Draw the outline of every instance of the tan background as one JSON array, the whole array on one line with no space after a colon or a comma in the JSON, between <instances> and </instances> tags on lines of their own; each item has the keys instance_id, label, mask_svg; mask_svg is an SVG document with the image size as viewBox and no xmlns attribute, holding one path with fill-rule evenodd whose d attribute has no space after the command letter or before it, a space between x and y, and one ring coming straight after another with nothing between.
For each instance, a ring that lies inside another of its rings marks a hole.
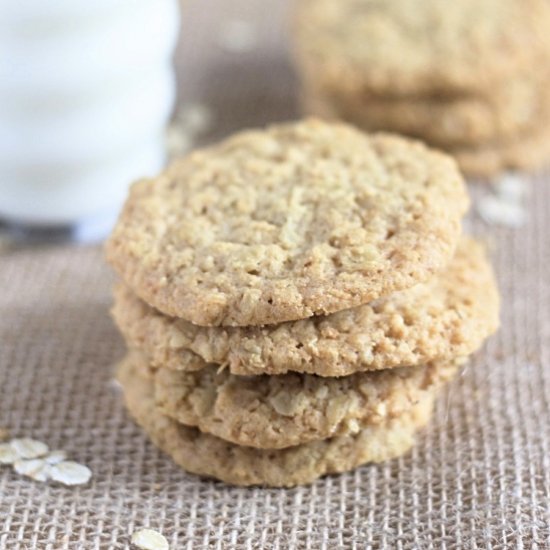
<instances>
[{"instance_id":1,"label":"tan background","mask_svg":"<svg viewBox=\"0 0 550 550\"><path fill-rule=\"evenodd\" d=\"M14 436L31 436L67 450L72 458L90 466L95 476L87 487L73 488L45 485L18 477L7 467L0 469L0 549L87 549L128 548L129 533L145 525L162 531L175 548L495 548L550 548L550 176L543 175L525 181L529 192L527 225L517 229L488 226L474 218L471 227L489 241L503 296L502 328L439 402L436 417L409 455L384 465L366 466L350 474L325 478L312 486L290 490L238 489L183 473L151 445L125 413L112 374L112 363L123 354L123 346L108 316L110 275L96 246L5 250L0 257L0 427L9 428ZM177 57L181 102L199 101L213 108L215 124L207 139L226 134L237 127L295 116L296 85L282 45L285 37L281 29L285 5L282 0L197 0L185 4L181 45ZM252 21L259 41L251 51L231 54L219 46L220 31L229 17Z\"/></svg>"}]
</instances>

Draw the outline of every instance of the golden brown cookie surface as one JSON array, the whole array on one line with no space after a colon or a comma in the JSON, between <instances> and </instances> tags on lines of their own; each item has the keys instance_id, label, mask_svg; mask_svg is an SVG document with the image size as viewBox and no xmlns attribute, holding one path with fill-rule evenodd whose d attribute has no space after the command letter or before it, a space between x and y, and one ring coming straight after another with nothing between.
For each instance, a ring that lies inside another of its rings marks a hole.
<instances>
[{"instance_id":1,"label":"golden brown cookie surface","mask_svg":"<svg viewBox=\"0 0 550 550\"><path fill-rule=\"evenodd\" d=\"M329 313L358 305L426 280L432 273L442 268L452 257L460 235L460 221L469 203L463 180L453 160L414 141L386 135L366 135L346 125L309 120L239 134L214 147L195 152L177 162L156 179L141 181L134 185L116 227L107 244L107 257L129 287L148 303L165 313L205 326L227 325L234 326L269 324Z\"/></svg>"},{"instance_id":2,"label":"golden brown cookie surface","mask_svg":"<svg viewBox=\"0 0 550 550\"><path fill-rule=\"evenodd\" d=\"M342 376L360 371L384 369L397 366L424 364L436 359L470 355L498 327L499 297L493 273L482 246L471 239L463 238L450 265L428 282L361 306L329 315L262 327L199 327L185 321L165 316L138 299L128 288L120 284L115 291L114 317L130 346L138 348L147 354L155 366L183 370L201 369L201 363L194 354L209 362L226 365L233 374L282 374L292 371L328 376Z\"/></svg>"},{"instance_id":3,"label":"golden brown cookie surface","mask_svg":"<svg viewBox=\"0 0 550 550\"><path fill-rule=\"evenodd\" d=\"M152 369L150 373L154 384L155 405L160 412L181 423L238 445L269 449L280 449L340 435L352 435L370 426L383 425L410 412L415 404L434 395L441 385L452 378L458 367L455 362L435 362L425 366L407 367L335 378L322 378L311 375L294 373L276 376L257 376L247 377L232 375L211 364L196 372L185 372L168 369ZM147 357L132 352L125 360L145 373L149 367Z\"/></svg>"}]
</instances>

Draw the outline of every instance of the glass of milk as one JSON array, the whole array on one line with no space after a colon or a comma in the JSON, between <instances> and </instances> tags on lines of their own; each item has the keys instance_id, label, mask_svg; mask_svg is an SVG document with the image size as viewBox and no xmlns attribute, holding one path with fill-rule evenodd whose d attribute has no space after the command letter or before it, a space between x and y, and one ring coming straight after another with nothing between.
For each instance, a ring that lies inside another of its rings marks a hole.
<instances>
[{"instance_id":1,"label":"glass of milk","mask_svg":"<svg viewBox=\"0 0 550 550\"><path fill-rule=\"evenodd\" d=\"M102 238L110 229L133 180L159 172L165 160L164 132L173 107L175 95L175 79L171 61L179 26L178 0L23 0L0 3L0 222L25 234L38 228L66 232L77 239L88 240Z\"/></svg>"}]
</instances>

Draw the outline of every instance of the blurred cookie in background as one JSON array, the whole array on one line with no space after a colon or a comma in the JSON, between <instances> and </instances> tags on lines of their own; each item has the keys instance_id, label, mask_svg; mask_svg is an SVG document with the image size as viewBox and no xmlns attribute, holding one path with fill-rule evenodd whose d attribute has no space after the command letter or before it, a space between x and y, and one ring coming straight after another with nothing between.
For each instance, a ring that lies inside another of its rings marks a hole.
<instances>
[{"instance_id":1,"label":"blurred cookie in background","mask_svg":"<svg viewBox=\"0 0 550 550\"><path fill-rule=\"evenodd\" d=\"M298 0L294 16L294 43L295 59L301 77L303 107L308 114L345 120L369 131L387 130L416 137L453 154L467 175L489 177L507 169L534 169L545 164L550 144L544 129L550 119L547 87L550 52L550 4L541 0L480 0L464 0L452 3L430 0L420 3L409 0L390 0L382 3L365 0L345 0L336 4L327 0Z\"/></svg>"}]
</instances>

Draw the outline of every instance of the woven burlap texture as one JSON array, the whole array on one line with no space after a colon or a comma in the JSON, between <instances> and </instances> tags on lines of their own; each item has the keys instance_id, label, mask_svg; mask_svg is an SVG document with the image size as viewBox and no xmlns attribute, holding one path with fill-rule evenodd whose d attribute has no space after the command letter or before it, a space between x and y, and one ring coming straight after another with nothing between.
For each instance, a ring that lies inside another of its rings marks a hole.
<instances>
[{"instance_id":1,"label":"woven burlap texture","mask_svg":"<svg viewBox=\"0 0 550 550\"><path fill-rule=\"evenodd\" d=\"M365 466L349 474L324 478L312 486L290 490L238 489L184 473L152 446L127 415L113 377L113 363L124 354L123 344L108 315L112 277L103 262L100 247L76 246L5 250L0 256L0 427L8 428L13 436L31 436L68 451L70 457L91 467L94 477L88 486L72 488L38 483L16 475L9 467L0 468L0 548L12 550L113 549L128 548L131 531L147 526L163 532L173 548L413 548L417 549L508 548L550 548L550 174L525 181L529 191L527 223L518 229L493 227L473 219L473 230L488 242L503 297L502 328L439 400L433 422L422 433L414 450L403 458L381 465ZM208 140L241 126L294 117L295 85L285 55L277 22L283 13L284 3L272 0L268 10L263 2L210 0L188 4L183 19L189 23L178 57L182 101L205 101L214 108L215 126ZM218 42L221 28L231 17L253 21L258 42L253 50L236 54L224 51Z\"/></svg>"}]
</instances>

